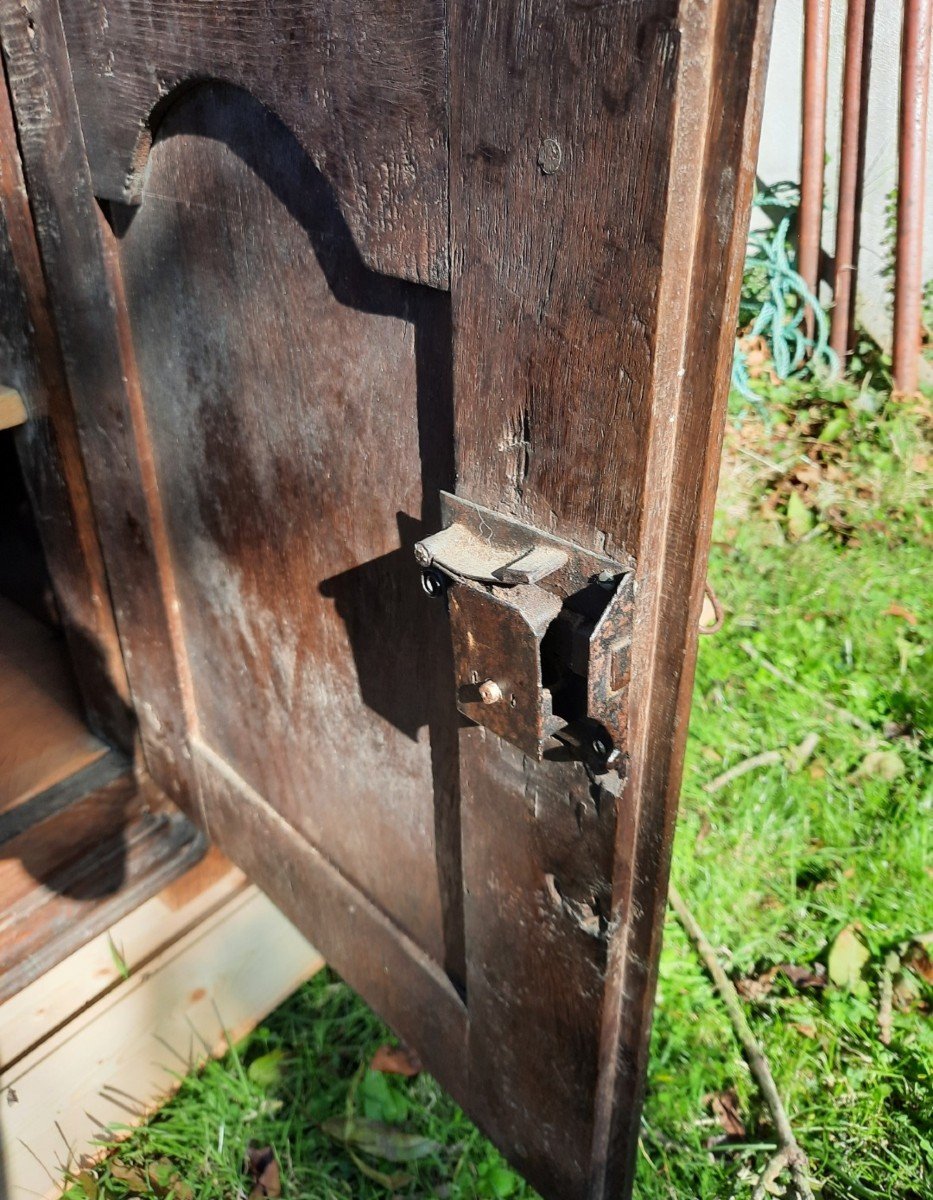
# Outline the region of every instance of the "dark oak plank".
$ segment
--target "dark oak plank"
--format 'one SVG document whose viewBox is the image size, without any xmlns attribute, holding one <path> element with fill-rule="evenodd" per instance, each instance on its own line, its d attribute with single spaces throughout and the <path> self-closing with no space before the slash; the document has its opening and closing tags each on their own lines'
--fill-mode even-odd
<svg viewBox="0 0 933 1200">
<path fill-rule="evenodd" d="M 326 0 L 227 0 L 221 7 L 196 0 L 93 0 L 62 0 L 62 15 L 74 69 L 74 80 L 96 195 L 133 203 L 141 195 L 151 135 L 176 95 L 192 83 L 213 79 L 240 86 L 275 112 L 287 125 L 338 194 L 341 209 L 367 264 L 384 273 L 444 287 L 448 278 L 447 243 L 446 49 L 443 0 Z"/>
<path fill-rule="evenodd" d="M 204 854 L 205 842 L 194 826 L 171 806 L 149 780 L 137 781 L 125 759 L 112 752 L 81 774 L 86 793 L 75 799 L 71 781 L 67 780 L 35 798 L 30 807 L 36 820 L 25 829 L 12 830 L 4 820 L 2 833 L 14 834 L 0 841 L 0 1001 L 5 1000 L 186 871 Z"/>
<path fill-rule="evenodd" d="M 25 396 L 30 416 L 16 436 L 18 452 L 53 587 L 58 615 L 66 636 L 87 718 L 95 732 L 127 751 L 131 747 L 134 723 L 129 708 L 129 693 L 69 395 L 38 250 L 17 144 L 5 76 L 0 83 L 0 309 L 4 316 L 0 332 L 0 378 Z"/>
<path fill-rule="evenodd" d="M 155 779 L 188 804 L 225 850 L 286 904 L 275 877 L 294 869 L 309 889 L 319 885 L 302 864 L 323 862 L 342 883 L 323 909 L 308 894 L 296 915 L 307 932 L 334 939 L 333 957 L 397 1029 L 425 1032 L 433 1068 L 456 1090 L 464 1042 L 462 889 L 459 871 L 457 728 L 443 611 L 425 614 L 410 546 L 439 520 L 439 491 L 452 485 L 449 300 L 442 292 L 378 275 L 363 262 L 330 185 L 292 131 L 241 88 L 206 82 L 186 89 L 160 121 L 138 207 L 109 203 L 106 222 L 94 222 L 86 166 L 65 132 L 77 128 L 60 33 L 51 18 L 24 30 L 16 5 L 0 5 L 27 173 L 77 408 L 148 764 Z M 347 938 L 355 910 L 379 914 L 364 938 Z M 228 805 L 230 778 L 263 803 Z"/>
<path fill-rule="evenodd" d="M 132 342 L 119 299 L 121 283 L 107 245 L 110 230 L 100 221 L 84 153 L 65 42 L 57 7 L 49 3 L 30 11 L 9 0 L 0 5 L 0 31 L 21 156 L 38 241 L 100 535 L 105 552 L 116 620 L 143 747 L 153 773 L 180 803 L 193 806 L 184 742 L 188 719 L 183 662 L 177 651 L 179 635 L 177 608 L 171 593 L 162 518 L 147 452 Z"/>
<path fill-rule="evenodd" d="M 414 942 L 320 851 L 303 839 L 296 839 L 292 828 L 211 749 L 195 741 L 192 751 L 206 797 L 210 833 L 233 861 L 255 879 L 289 918 L 312 937 L 327 961 L 358 991 L 407 1043 L 423 1049 L 425 1066 L 456 1099 L 465 1104 L 467 1010 L 460 996 L 441 967 Z"/>
<path fill-rule="evenodd" d="M 320 848 L 424 949 L 462 978 L 457 952 L 460 880 L 456 873 L 456 713 L 444 661 L 450 655 L 443 611 L 423 603 L 410 545 L 437 517 L 439 490 L 450 482 L 449 299 L 442 293 L 375 274 L 362 263 L 329 187 L 290 130 L 242 90 L 213 84 L 189 91 L 166 117 L 152 153 L 141 203 L 113 243 L 125 289 L 126 323 L 134 333 L 141 403 L 182 625 L 192 712 L 200 737 L 304 837 Z"/>
<path fill-rule="evenodd" d="M 461 744 L 471 1112 L 546 1196 L 608 1199 L 629 1194 L 684 734 L 749 194 L 770 4 L 665 0 L 625 5 L 538 6 L 457 0 L 451 5 L 451 215 L 457 494 L 638 565 L 630 705 L 632 766 L 621 790 L 591 782 L 583 766 L 522 761 L 490 734 L 470 730 Z M 562 895 L 590 896 L 605 915 L 605 941 L 596 946 L 579 929 L 580 906 L 554 905 L 554 847 L 564 844 Z M 548 998 L 535 1009 L 537 985 Z"/>
<path fill-rule="evenodd" d="M 655 368 L 658 409 L 646 467 L 646 496 L 665 495 L 664 506 L 645 505 L 638 553 L 642 562 L 641 601 L 633 641 L 632 768 L 627 794 L 631 801 L 632 827 L 617 844 L 613 888 L 617 903 L 632 914 L 611 980 L 605 1011 L 602 1076 L 594 1150 L 594 1182 L 609 1190 L 615 1178 L 631 1191 L 638 1137 L 637 1115 L 641 1106 L 674 831 L 693 688 L 696 655 L 734 343 L 739 294 L 759 137 L 774 0 L 755 4 L 718 3 L 697 20 L 683 54 L 684 91 L 696 102 L 685 103 L 674 129 L 668 258 L 661 296 L 665 320 Z M 678 198 L 692 196 L 689 221 Z"/>
</svg>

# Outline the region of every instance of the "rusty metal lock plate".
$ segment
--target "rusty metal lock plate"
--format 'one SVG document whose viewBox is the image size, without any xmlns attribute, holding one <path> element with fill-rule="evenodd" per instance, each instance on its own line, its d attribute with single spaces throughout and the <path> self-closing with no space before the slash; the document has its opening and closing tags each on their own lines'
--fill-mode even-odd
<svg viewBox="0 0 933 1200">
<path fill-rule="evenodd" d="M 415 556 L 423 570 L 446 580 L 456 676 L 458 710 L 537 759 L 558 747 L 578 753 L 597 770 L 623 769 L 626 757 L 628 679 L 634 587 L 634 563 L 600 555 L 447 493 L 441 493 L 445 528 L 416 545 Z"/>
</svg>

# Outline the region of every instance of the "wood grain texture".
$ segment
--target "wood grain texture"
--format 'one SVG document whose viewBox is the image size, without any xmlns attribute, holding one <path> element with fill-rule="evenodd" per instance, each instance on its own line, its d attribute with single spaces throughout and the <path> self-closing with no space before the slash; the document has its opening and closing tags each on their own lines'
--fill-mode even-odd
<svg viewBox="0 0 933 1200">
<path fill-rule="evenodd" d="M 242 51 L 244 29 L 268 33 L 283 76 L 312 53 L 279 46 L 281 16 L 305 6 L 235 4 L 207 30 L 205 9 L 182 0 L 64 6 L 83 124 L 97 177 L 120 186 L 98 230 L 84 160 L 66 136 L 78 126 L 61 31 L 47 6 L 25 22 L 16 0 L 0 0 L 0 17 L 37 223 L 79 410 L 133 688 L 157 777 L 189 779 L 209 829 L 409 1042 L 548 1200 L 609 1200 L 629 1193 L 739 277 L 770 0 L 641 0 L 626 5 L 450 0 L 450 299 L 372 268 L 439 282 L 412 252 L 408 183 L 387 182 L 402 197 L 389 254 L 389 224 L 341 172 L 351 135 L 345 112 L 321 115 L 342 88 L 362 96 L 359 62 L 313 96 L 292 80 L 194 79 L 194 64 L 268 64 L 267 47 Z M 455 479 L 458 495 L 638 566 L 631 692 L 631 767 L 624 779 L 594 778 L 575 760 L 530 761 L 483 729 L 458 730 L 442 609 L 416 596 L 410 546 L 439 527 L 437 491 Z M 339 44 L 349 12 L 372 32 L 373 9 L 337 4 L 315 10 Z M 378 90 L 352 138 L 355 154 L 383 108 L 390 142 L 399 112 Z M 107 155 L 132 163 L 148 120 L 155 136 L 143 171 L 128 186 Z M 437 128 L 409 131 L 432 154 Z M 162 69 L 167 102 L 149 118 Z M 71 249 L 81 282 L 62 280 Z M 79 344 L 95 335 L 105 343 L 81 358 Z M 388 54 L 384 29 L 365 52 Z"/>
<path fill-rule="evenodd" d="M 216 80 L 242 87 L 280 117 L 334 188 L 343 213 L 366 263 L 381 272 L 444 287 L 448 280 L 447 237 L 446 51 L 443 0 L 326 0 L 265 0 L 227 0 L 221 10 L 200 0 L 92 0 L 63 0 L 62 9 L 95 193 L 112 200 L 136 202 L 141 194 L 151 136 L 177 93 L 195 81 Z"/>
<path fill-rule="evenodd" d="M 585 1196 L 599 1064 L 596 1052 L 610 935 L 612 858 L 618 799 L 612 787 L 589 780 L 577 762 L 537 764 L 484 730 L 474 729 L 462 733 L 462 820 L 467 960 L 469 1112 L 532 1183 L 550 1198 Z"/>
<path fill-rule="evenodd" d="M 279 883 L 293 870 L 306 888 L 318 885 L 306 863 L 323 863 L 341 884 L 317 905 L 306 895 L 295 918 L 334 927 L 334 957 L 393 1025 L 436 1043 L 435 1070 L 453 1088 L 462 1077 L 464 1036 L 462 890 L 459 872 L 457 729 L 444 613 L 426 613 L 411 558 L 411 544 L 439 521 L 439 491 L 452 484 L 449 300 L 440 292 L 375 274 L 364 264 L 329 185 L 290 129 L 242 89 L 212 82 L 189 88 L 164 116 L 150 156 L 141 206 L 107 205 L 106 221 L 96 221 L 61 31 L 50 5 L 34 18 L 5 0 L 0 11 L 25 165 L 88 463 L 146 757 L 154 777 L 195 810 L 235 861 L 247 866 L 287 905 Z M 262 803 L 228 807 L 229 778 Z M 365 941 L 352 936 L 354 912 L 372 912 Z"/>
<path fill-rule="evenodd" d="M 593 785 L 582 767 L 514 760 L 514 752 L 489 735 L 464 734 L 461 746 L 471 1111 L 545 1196 L 609 1199 L 630 1194 L 652 999 L 704 567 L 747 210 L 769 3 L 699 5 L 671 0 L 622 5 L 455 3 L 451 5 L 451 211 L 455 421 L 459 495 L 638 564 L 632 673 L 633 764 L 620 794 Z M 558 888 L 563 926 L 542 901 L 561 876 L 551 863 L 562 833 L 577 846 L 563 861 L 578 903 L 568 905 Z M 597 954 L 578 928 L 586 895 L 605 936 Z M 548 1017 L 525 1021 L 530 978 L 543 986 Z M 495 1061 L 497 1049 L 510 1068 L 496 1074 L 472 1066 Z M 485 886 L 493 875 L 508 880 L 506 920 L 502 888 Z M 490 867 L 489 829 L 496 829 L 499 854 Z"/>
<path fill-rule="evenodd" d="M 608 1192 L 618 1179 L 624 1195 L 632 1189 L 639 1124 L 625 1114 L 641 1111 L 672 846 L 692 696 L 697 647 L 730 376 L 774 8 L 773 0 L 752 4 L 721 3 L 694 10 L 684 26 L 679 82 L 682 96 L 671 149 L 671 186 L 668 203 L 668 265 L 659 288 L 663 331 L 654 365 L 655 412 L 646 470 L 646 499 L 640 538 L 640 603 L 633 640 L 632 771 L 625 797 L 632 822 L 616 845 L 613 902 L 632 916 L 615 948 L 604 1018 L 603 1069 L 593 1152 L 593 1182 Z"/>
<path fill-rule="evenodd" d="M 33 1001 L 61 1004 L 65 1019 L 32 1050 L 0 1074 L 5 1109 L 0 1144 L 4 1196 L 60 1200 L 66 1169 L 101 1158 L 100 1141 L 112 1139 L 112 1125 L 136 1125 L 172 1095 L 184 1073 L 243 1039 L 252 1028 L 324 964 L 320 955 L 256 887 L 247 887 L 215 907 L 196 921 L 187 932 L 175 933 L 141 964 L 131 959 L 131 976 L 103 988 L 84 1008 L 33 986 Z M 94 956 L 75 954 L 63 964 L 74 978 L 83 979 L 102 953 L 111 956 L 106 937 Z M 115 944 L 121 945 L 125 927 L 122 922 L 113 929 Z M 0 1006 L 0 1031 L 6 1026 L 7 1005 Z M 157 915 L 140 912 L 152 922 Z"/>
<path fill-rule="evenodd" d="M 441 968 L 322 854 L 307 842 L 295 838 L 290 826 L 256 793 L 205 745 L 193 744 L 192 751 L 205 793 L 211 832 L 252 879 L 261 880 L 264 889 L 288 917 L 302 929 L 313 930 L 327 961 L 357 990 L 409 1045 L 417 1045 L 426 1067 L 455 1098 L 465 1104 L 467 1010 L 459 994 Z"/>
<path fill-rule="evenodd" d="M 37 793 L 61 781 L 105 754 L 107 747 L 89 731 L 83 719 L 78 694 L 60 635 L 0 596 L 0 815 L 20 806 Z"/>
<path fill-rule="evenodd" d="M 99 777 L 95 787 L 88 771 L 82 773 L 89 791 L 64 807 L 47 793 L 34 804 L 38 820 L 0 844 L 0 999 L 6 999 L 156 892 L 194 863 L 204 852 L 204 839 L 176 809 L 168 808 L 161 793 L 148 781 L 137 781 L 124 760 L 114 753 L 94 765 Z M 123 765 L 116 773 L 111 759 Z"/>
<path fill-rule="evenodd" d="M 23 168 L 53 314 L 74 409 L 101 542 L 105 546 L 116 621 L 144 752 L 166 790 L 193 810 L 194 794 L 187 779 L 184 743 L 187 720 L 184 659 L 178 650 L 177 612 L 166 567 L 163 525 L 158 496 L 154 493 L 131 339 L 118 298 L 120 285 L 90 183 L 62 27 L 56 5 L 46 3 L 34 9 L 6 0 L 0 6 L 0 31 Z"/>
<path fill-rule="evenodd" d="M 677 96 L 677 0 L 619 5 L 580 5 L 570 14 L 557 5 L 493 3 L 452 3 L 451 198 L 456 346 L 457 464 L 461 494 L 617 558 L 634 551 L 642 512 L 645 448 L 652 415 L 650 385 L 658 319 L 657 292 L 662 269 L 671 127 Z M 550 174 L 539 163 L 553 143 L 561 165 Z"/>
<path fill-rule="evenodd" d="M 97 733 L 128 752 L 135 723 L 129 711 L 129 693 L 78 440 L 74 415 L 49 302 L 16 140 L 5 76 L 0 83 L 0 312 L 0 376 L 21 390 L 28 407 L 28 420 L 16 436 L 17 448 L 53 587 L 58 616 L 66 636 L 87 719 Z"/>
<path fill-rule="evenodd" d="M 188 93 L 166 117 L 152 152 L 143 200 L 114 244 L 126 298 L 126 321 L 135 336 L 138 376 L 154 479 L 166 523 L 166 552 L 181 613 L 193 716 L 200 737 L 304 837 L 320 848 L 420 945 L 462 979 L 456 816 L 456 717 L 443 609 L 423 602 L 410 546 L 437 518 L 440 488 L 450 482 L 449 312 L 446 295 L 371 273 L 360 260 L 328 186 L 295 138 L 272 114 L 237 88 L 206 84 Z"/>
</svg>

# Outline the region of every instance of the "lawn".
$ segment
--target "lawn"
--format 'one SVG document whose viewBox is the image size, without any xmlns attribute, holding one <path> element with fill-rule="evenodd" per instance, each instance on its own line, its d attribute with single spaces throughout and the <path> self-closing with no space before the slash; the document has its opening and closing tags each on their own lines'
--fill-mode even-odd
<svg viewBox="0 0 933 1200">
<path fill-rule="evenodd" d="M 933 967 L 933 871 L 931 865 L 930 581 L 933 577 L 933 527 L 926 497 L 928 411 L 847 385 L 817 390 L 762 387 L 763 413 L 736 399 L 729 430 L 709 574 L 726 612 L 723 630 L 702 640 L 673 876 L 735 983 L 812 1167 L 814 1189 L 823 1200 L 933 1196 Z M 68 1200 L 146 1196 L 215 1200 L 265 1193 L 316 1200 L 380 1197 L 533 1197 L 532 1193 L 430 1078 L 373 1072 L 368 1063 L 390 1033 L 340 981 L 325 971 L 292 997 L 224 1060 L 183 1081 L 175 1098 L 99 1167 L 73 1181 Z M 742 1057 L 720 999 L 675 918 L 668 918 L 662 962 L 636 1193 L 640 1200 L 749 1198 L 775 1143 L 772 1123 Z M 381 1143 L 341 1141 L 347 1112 L 391 1126 Z M 255 1154 L 252 1175 L 243 1165 L 250 1147 L 274 1149 L 276 1163 Z"/>
</svg>

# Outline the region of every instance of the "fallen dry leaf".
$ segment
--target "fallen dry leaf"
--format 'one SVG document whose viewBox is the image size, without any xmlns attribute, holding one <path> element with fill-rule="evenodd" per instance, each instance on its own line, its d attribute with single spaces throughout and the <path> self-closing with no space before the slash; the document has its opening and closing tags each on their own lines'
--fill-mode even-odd
<svg viewBox="0 0 933 1200">
<path fill-rule="evenodd" d="M 771 992 L 778 967 L 772 967 L 760 975 L 738 979 L 735 984 L 736 990 L 743 999 L 753 1002 L 763 999 Z"/>
<path fill-rule="evenodd" d="M 746 1129 L 739 1113 L 739 1101 L 736 1091 L 730 1088 L 718 1093 L 712 1093 L 704 1098 L 727 1137 L 734 1138 L 741 1138 L 746 1136 Z"/>
<path fill-rule="evenodd" d="M 114 1159 L 109 1166 L 111 1176 L 131 1189 L 138 1192 L 148 1191 L 148 1180 L 140 1168 L 127 1164 L 122 1163 L 119 1159 Z"/>
<path fill-rule="evenodd" d="M 905 1013 L 913 1011 L 919 1007 L 921 1011 L 925 1008 L 922 1001 L 922 988 L 916 977 L 909 971 L 900 971 L 893 982 L 892 997 L 893 1004 L 899 1012 Z"/>
<path fill-rule="evenodd" d="M 835 986 L 849 990 L 855 990 L 859 985 L 863 970 L 870 958 L 870 953 L 854 926 L 850 925 L 842 929 L 831 946 L 828 957 L 828 972 L 831 981 Z"/>
<path fill-rule="evenodd" d="M 322 1121 L 321 1128 L 326 1135 L 349 1146 L 354 1147 L 367 1154 L 393 1162 L 411 1162 L 435 1153 L 440 1148 L 438 1143 L 422 1136 L 405 1132 L 382 1122 L 356 1117 L 351 1118 L 335 1117 Z"/>
<path fill-rule="evenodd" d="M 802 1022 L 797 1023 L 793 1023 L 792 1027 L 803 1036 L 811 1039 L 815 1039 L 818 1033 L 817 1029 L 813 1024 Z"/>
<path fill-rule="evenodd" d="M 892 782 L 906 772 L 906 766 L 903 760 L 895 749 L 870 751 L 865 757 L 853 777 L 857 779 L 879 779 L 885 782 Z"/>
<path fill-rule="evenodd" d="M 164 1157 L 149 1164 L 147 1168 L 147 1175 L 151 1192 L 161 1200 L 193 1200 L 193 1190 L 190 1185 L 184 1182 L 172 1161 Z"/>
<path fill-rule="evenodd" d="M 246 1171 L 253 1184 L 248 1200 L 263 1200 L 281 1196 L 281 1182 L 280 1171 L 273 1147 L 266 1146 L 261 1148 L 251 1147 L 246 1152 Z"/>
<path fill-rule="evenodd" d="M 931 958 L 931 949 L 933 949 L 933 934 L 925 934 L 911 940 L 908 948 L 903 957 L 903 963 L 927 983 L 933 984 L 933 958 Z"/>
<path fill-rule="evenodd" d="M 423 1069 L 421 1061 L 413 1051 L 402 1045 L 395 1047 L 383 1043 L 376 1051 L 370 1064 L 370 1069 L 377 1072 L 399 1075 L 405 1077 L 412 1077 L 418 1075 Z"/>
<path fill-rule="evenodd" d="M 899 617 L 905 620 L 910 626 L 916 626 L 918 622 L 917 616 L 899 604 L 893 603 L 885 610 L 887 616 L 888 615 Z"/>
<path fill-rule="evenodd" d="M 784 963 L 778 968 L 791 983 L 795 987 L 799 989 L 816 988 L 824 988 L 827 982 L 825 968 L 819 963 L 812 966 L 801 966 L 789 963 Z"/>
</svg>

